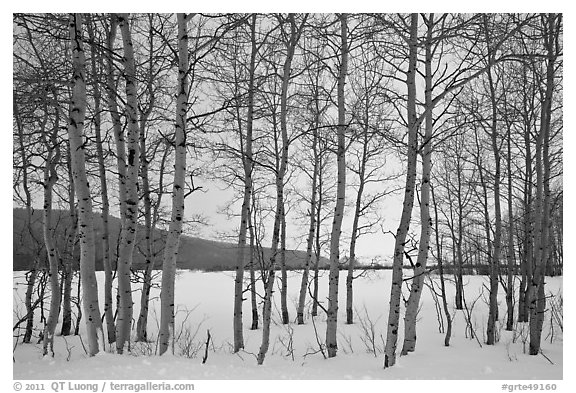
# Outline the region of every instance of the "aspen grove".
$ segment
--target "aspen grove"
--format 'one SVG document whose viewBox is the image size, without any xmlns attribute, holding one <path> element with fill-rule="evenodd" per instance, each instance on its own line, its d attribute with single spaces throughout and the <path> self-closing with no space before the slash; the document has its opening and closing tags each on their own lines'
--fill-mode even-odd
<svg viewBox="0 0 576 393">
<path fill-rule="evenodd" d="M 275 365 L 284 364 L 287 378 L 360 378 L 353 363 L 366 366 L 374 378 L 416 378 L 422 358 L 432 362 L 445 351 L 476 351 L 493 371 L 501 358 L 523 378 L 549 379 L 562 374 L 563 308 L 563 14 L 438 14 L 190 13 L 14 14 L 13 19 L 13 166 L 14 374 L 23 378 L 37 359 L 51 357 L 72 368 L 104 355 L 115 368 L 143 356 L 175 364 L 171 375 L 180 378 L 223 378 L 228 363 L 231 378 L 276 378 Z M 429 378 L 469 378 L 441 371 L 460 366 L 458 358 L 447 355 L 444 365 L 431 366 Z M 177 376 L 179 357 L 199 360 L 188 368 L 203 367 L 213 373 Z M 99 379 L 98 366 L 84 376 Z"/>
</svg>

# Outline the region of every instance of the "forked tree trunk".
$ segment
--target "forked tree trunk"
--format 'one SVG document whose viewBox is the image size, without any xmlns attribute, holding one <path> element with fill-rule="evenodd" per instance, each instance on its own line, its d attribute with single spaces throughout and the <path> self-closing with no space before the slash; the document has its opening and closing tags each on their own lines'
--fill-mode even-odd
<svg viewBox="0 0 576 393">
<path fill-rule="evenodd" d="M 140 120 L 139 122 L 140 134 L 141 177 L 142 181 L 142 196 L 144 207 L 145 233 L 145 265 L 144 269 L 140 303 L 140 308 L 136 330 L 136 340 L 146 342 L 148 339 L 147 326 L 149 307 L 149 297 L 152 285 L 152 274 L 154 266 L 154 251 L 153 247 L 154 241 L 155 222 L 152 218 L 152 203 L 151 201 L 148 169 L 149 161 L 147 156 L 146 137 L 146 130 L 148 119 L 155 105 L 155 94 L 153 84 L 154 77 L 153 73 L 154 55 L 154 30 L 152 24 L 152 20 L 149 20 L 149 35 L 148 39 L 149 47 L 149 63 L 146 81 L 149 98 L 146 109 L 140 113 Z M 160 205 L 161 201 L 159 197 L 157 204 Z M 161 171 L 165 168 L 161 167 Z"/>
<path fill-rule="evenodd" d="M 123 353 L 126 344 L 130 345 L 130 336 L 133 312 L 132 290 L 130 277 L 134 246 L 135 246 L 138 214 L 138 204 L 139 200 L 137 186 L 139 166 L 139 131 L 137 113 L 137 91 L 134 53 L 129 23 L 129 14 L 118 14 L 118 20 L 123 42 L 124 54 L 124 72 L 126 88 L 126 113 L 128 125 L 127 142 L 127 155 L 125 164 L 126 170 L 126 177 L 120 180 L 124 182 L 125 194 L 119 196 L 125 203 L 125 216 L 122 227 L 117 270 L 118 274 L 118 312 L 116 330 L 116 349 L 119 354 Z"/>
<path fill-rule="evenodd" d="M 94 120 L 94 124 L 96 143 L 96 149 L 98 161 L 98 168 L 100 180 L 100 191 L 102 202 L 101 218 L 102 222 L 102 232 L 101 236 L 102 246 L 102 260 L 104 271 L 105 280 L 104 311 L 106 322 L 107 342 L 112 345 L 116 338 L 114 322 L 112 311 L 112 272 L 110 243 L 109 236 L 110 231 L 109 226 L 109 203 L 107 182 L 106 175 L 106 168 L 104 160 L 103 142 L 101 134 L 101 113 L 102 109 L 101 104 L 100 81 L 95 77 L 93 83 L 93 92 L 95 109 Z M 100 73 L 97 67 L 97 60 L 99 55 L 96 51 L 96 47 L 93 43 L 92 50 L 91 64 L 93 75 L 99 75 Z M 88 31 L 90 40 L 94 43 L 94 35 L 91 21 L 89 19 L 88 24 Z"/>
<path fill-rule="evenodd" d="M 243 151 L 242 161 L 244 173 L 244 191 L 237 251 L 236 258 L 236 267 L 234 298 L 233 330 L 234 338 L 234 352 L 237 352 L 244 347 L 242 313 L 243 289 L 245 254 L 247 230 L 250 212 L 250 205 L 252 201 L 252 173 L 254 166 L 252 154 L 252 137 L 254 105 L 254 83 L 256 63 L 257 48 L 256 43 L 256 24 L 257 14 L 251 16 L 250 28 L 251 34 L 251 51 L 249 69 L 248 100 L 246 134 L 245 146 L 240 147 Z"/>
<path fill-rule="evenodd" d="M 172 215 L 165 247 L 162 278 L 161 303 L 161 318 L 159 336 L 159 353 L 163 354 L 167 351 L 170 341 L 174 334 L 174 295 L 176 264 L 184 214 L 184 195 L 186 164 L 186 117 L 188 106 L 187 102 L 188 92 L 188 69 L 189 65 L 188 54 L 187 14 L 177 13 L 178 29 L 178 91 L 176 107 L 175 146 L 175 167 L 172 195 Z"/>
<path fill-rule="evenodd" d="M 120 220 L 123 227 L 126 215 L 126 205 L 124 196 L 126 192 L 125 182 L 126 176 L 126 159 L 124 133 L 120 118 L 120 114 L 116 99 L 117 94 L 116 90 L 115 75 L 115 68 L 112 54 L 114 49 L 114 44 L 117 32 L 118 21 L 115 14 L 111 14 L 110 19 L 110 28 L 108 32 L 106 45 L 109 53 L 106 57 L 106 80 L 107 104 L 110 114 L 114 135 L 116 150 L 118 177 Z M 106 322 L 108 344 L 116 343 L 116 330 L 113 306 L 112 279 L 113 279 L 112 268 L 112 251 L 109 252 L 111 268 L 110 272 L 105 272 L 104 295 L 104 311 Z M 116 266 L 118 266 L 118 254 L 115 258 Z"/>
<path fill-rule="evenodd" d="M 82 14 L 71 14 L 69 27 L 72 50 L 73 83 L 72 104 L 68 133 L 72 155 L 72 165 L 74 185 L 78 199 L 78 213 L 80 248 L 80 270 L 83 293 L 83 312 L 85 316 L 87 330 L 86 334 L 87 348 L 89 356 L 93 356 L 99 352 L 99 333 L 103 335 L 98 297 L 98 291 L 95 270 L 95 240 L 91 198 L 85 165 L 84 144 L 82 140 L 86 106 L 85 61 L 82 36 Z"/>
<path fill-rule="evenodd" d="M 430 186 L 432 162 L 433 113 L 432 92 L 432 31 L 434 27 L 434 14 L 430 14 L 428 21 L 427 39 L 425 45 L 425 104 L 427 111 L 425 118 L 425 135 L 422 144 L 422 179 L 420 193 L 420 219 L 421 228 L 417 261 L 413 271 L 413 278 L 405 314 L 405 328 L 403 348 L 401 353 L 404 355 L 415 350 L 416 342 L 416 327 L 417 317 L 425 276 L 425 271 L 428 259 L 432 221 L 430 213 Z"/>
<path fill-rule="evenodd" d="M 417 48 L 418 14 L 412 14 L 410 25 L 409 52 L 409 62 L 406 82 L 408 93 L 407 102 L 408 136 L 407 159 L 407 166 L 404 198 L 400 224 L 396 233 L 392 272 L 392 278 L 385 351 L 384 368 L 391 367 L 395 364 L 400 314 L 400 305 L 402 286 L 402 272 L 406 237 L 409 230 L 411 216 L 414 200 L 414 193 L 416 177 L 416 168 L 418 144 L 417 138 L 416 113 L 416 84 L 415 80 L 417 63 Z"/>
<path fill-rule="evenodd" d="M 280 254 L 281 266 L 286 254 L 282 249 L 285 245 L 281 238 L 281 232 L 285 224 L 284 191 L 284 178 L 286 173 L 288 161 L 289 145 L 287 126 L 287 121 L 288 89 L 291 76 L 291 69 L 292 61 L 298 40 L 303 30 L 304 22 L 299 26 L 296 25 L 294 14 L 288 14 L 288 18 L 290 25 L 290 33 L 287 44 L 287 52 L 283 68 L 281 92 L 280 123 L 282 144 L 280 157 L 276 156 L 276 206 L 274 224 L 272 235 L 271 255 L 268 270 L 268 279 L 266 285 L 263 310 L 263 332 L 262 341 L 259 352 L 257 356 L 257 364 L 262 365 L 266 356 L 269 346 L 269 339 L 272 304 L 272 296 L 274 283 L 277 253 L 279 242 L 281 246 Z M 282 317 L 288 319 L 287 308 L 282 310 Z M 287 290 L 283 283 L 283 291 Z M 283 280 L 286 273 L 282 272 Z"/>
<path fill-rule="evenodd" d="M 338 306 L 339 266 L 340 253 L 339 253 L 341 230 L 344 210 L 346 186 L 346 164 L 345 155 L 346 149 L 345 138 L 346 128 L 345 85 L 346 77 L 348 70 L 348 33 L 347 14 L 342 14 L 339 16 L 340 22 L 340 42 L 341 56 L 337 87 L 338 118 L 337 135 L 337 180 L 336 203 L 331 233 L 330 248 L 330 263 L 328 297 L 326 339 L 326 346 L 328 357 L 335 357 L 337 353 L 337 328 Z"/>
<path fill-rule="evenodd" d="M 541 338 L 546 302 L 544 286 L 544 279 L 546 266 L 550 253 L 550 190 L 549 186 L 550 182 L 551 167 L 549 150 L 553 92 L 554 90 L 555 64 L 557 56 L 555 49 L 561 28 L 561 15 L 549 14 L 542 17 L 545 33 L 544 41 L 547 52 L 546 67 L 546 88 L 542 101 L 539 131 L 536 146 L 536 168 L 537 180 L 536 203 L 536 243 L 533 278 L 531 282 L 530 317 L 529 322 L 530 334 L 529 355 L 536 355 L 540 353 Z"/>
</svg>

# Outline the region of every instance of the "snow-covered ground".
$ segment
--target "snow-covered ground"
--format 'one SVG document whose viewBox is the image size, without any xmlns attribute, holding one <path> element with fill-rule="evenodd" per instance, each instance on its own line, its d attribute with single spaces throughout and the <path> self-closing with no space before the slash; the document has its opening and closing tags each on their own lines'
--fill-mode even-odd
<svg viewBox="0 0 576 393">
<path fill-rule="evenodd" d="M 453 335 L 450 347 L 444 347 L 444 334 L 440 332 L 435 303 L 428 287 L 424 290 L 418 325 L 418 340 L 415 352 L 399 358 L 395 367 L 383 369 L 383 354 L 391 271 L 371 272 L 355 281 L 356 324 L 345 325 L 345 273 L 340 274 L 339 349 L 337 358 L 325 360 L 319 350 L 318 340 L 323 343 L 325 335 L 325 319 L 320 309 L 314 325 L 308 314 L 305 325 L 292 324 L 285 326 L 279 324 L 279 290 L 275 291 L 275 322 L 271 332 L 270 350 L 263 366 L 257 366 L 255 356 L 260 346 L 262 330 L 250 331 L 251 317 L 249 294 L 244 305 L 245 351 L 234 355 L 231 350 L 232 335 L 233 273 L 208 273 L 180 271 L 176 283 L 176 302 L 177 306 L 175 355 L 155 356 L 156 342 L 133 344 L 130 354 L 114 355 L 109 349 L 91 358 L 85 355 L 80 337 L 55 337 L 55 358 L 42 358 L 41 344 L 18 344 L 14 352 L 13 379 L 109 379 L 124 380 L 273 379 L 437 379 L 558 380 L 563 378 L 563 338 L 561 329 L 551 322 L 550 313 L 546 314 L 542 345 L 543 355 L 528 356 L 528 326 L 518 325 L 515 332 L 504 331 L 506 308 L 503 291 L 500 287 L 500 303 L 499 342 L 494 346 L 484 346 L 484 334 L 487 317 L 486 277 L 467 276 L 465 290 L 468 307 L 473 307 L 471 321 L 479 340 L 469 337 L 463 312 L 450 309 L 454 316 Z M 23 313 L 24 273 L 14 272 L 14 319 Z M 289 310 L 293 320 L 300 281 L 299 272 L 289 272 Z M 148 328 L 155 339 L 159 320 L 159 289 L 153 292 Z M 546 278 L 547 295 L 562 295 L 562 277 Z M 201 364 L 208 329 L 212 337 L 207 362 Z M 323 272 L 319 298 L 325 300 L 327 290 L 327 272 Z M 138 286 L 134 286 L 134 319 L 138 316 L 140 291 Z M 448 283 L 449 298 L 453 299 L 453 285 Z M 402 346 L 402 324 L 397 350 Z"/>
</svg>

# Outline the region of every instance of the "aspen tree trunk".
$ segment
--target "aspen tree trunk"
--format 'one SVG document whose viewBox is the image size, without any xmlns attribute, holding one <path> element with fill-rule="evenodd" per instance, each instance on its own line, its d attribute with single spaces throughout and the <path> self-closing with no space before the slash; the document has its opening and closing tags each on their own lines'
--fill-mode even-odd
<svg viewBox="0 0 576 393">
<path fill-rule="evenodd" d="M 297 27 L 294 14 L 288 14 L 288 20 L 290 24 L 290 33 L 289 40 L 285 43 L 287 47 L 287 53 L 283 68 L 281 95 L 281 104 L 280 121 L 283 143 L 283 166 L 281 169 L 282 179 L 281 183 L 276 183 L 284 188 L 284 177 L 286 170 L 288 158 L 288 136 L 287 132 L 288 98 L 288 89 L 291 77 L 291 67 L 297 43 L 303 30 L 304 23 L 308 17 L 304 15 L 304 20 L 301 25 Z M 280 255 L 281 283 L 281 308 L 282 324 L 289 324 L 289 315 L 287 305 L 287 294 L 288 288 L 287 284 L 286 259 L 286 211 L 283 197 L 281 198 L 281 210 Z"/>
<path fill-rule="evenodd" d="M 297 324 L 304 324 L 304 309 L 306 301 L 306 297 L 308 286 L 308 282 L 311 259 L 312 259 L 313 246 L 316 224 L 316 186 L 318 174 L 318 153 L 317 149 L 318 139 L 318 122 L 317 119 L 314 126 L 312 150 L 314 155 L 314 163 L 312 179 L 312 189 L 309 214 L 310 214 L 310 221 L 307 242 L 306 257 L 299 294 L 299 299 L 297 311 Z"/>
<path fill-rule="evenodd" d="M 115 14 L 111 14 L 110 21 L 110 27 L 107 38 L 107 51 L 109 52 L 106 63 L 106 79 L 107 105 L 110 113 L 113 129 L 116 148 L 120 211 L 120 220 L 123 228 L 126 215 L 126 205 L 124 196 L 126 192 L 125 182 L 126 180 L 126 161 L 124 133 L 120 118 L 116 97 L 115 69 L 112 55 L 117 31 L 118 21 Z M 104 297 L 104 310 L 109 344 L 116 342 L 116 330 L 113 306 L 112 281 L 113 278 L 112 269 L 109 273 L 105 272 Z M 116 256 L 116 266 L 118 266 L 118 256 Z M 109 254 L 112 258 L 111 250 Z"/>
<path fill-rule="evenodd" d="M 251 39 L 251 51 L 249 69 L 248 100 L 246 140 L 245 145 L 241 147 L 243 151 L 242 161 L 244 173 L 244 191 L 238 242 L 234 297 L 233 334 L 234 332 L 234 352 L 237 352 L 244 347 L 242 312 L 244 269 L 247 230 L 250 211 L 250 207 L 252 191 L 252 173 L 254 165 L 252 154 L 252 137 L 254 110 L 254 83 L 256 63 L 257 48 L 256 43 L 256 24 L 257 14 L 252 14 L 250 23 Z"/>
<path fill-rule="evenodd" d="M 94 76 L 93 85 L 93 94 L 95 110 L 94 119 L 94 124 L 96 143 L 96 149 L 98 161 L 98 168 L 100 180 L 100 190 L 102 202 L 101 218 L 102 222 L 102 232 L 101 236 L 104 274 L 105 278 L 105 284 L 104 311 L 106 322 L 107 339 L 109 344 L 115 343 L 115 329 L 112 311 L 112 270 L 110 252 L 111 254 L 109 235 L 110 231 L 109 226 L 109 203 L 107 183 L 101 132 L 101 113 L 102 109 L 101 104 L 100 81 Z M 92 72 L 95 76 L 100 74 L 96 62 L 98 55 L 93 44 L 92 49 L 91 64 Z M 94 35 L 92 25 L 92 21 L 87 22 L 89 39 L 94 43 Z"/>
<path fill-rule="evenodd" d="M 152 285 L 152 274 L 154 266 L 154 252 L 153 247 L 154 239 L 155 223 L 152 218 L 152 204 L 150 196 L 150 190 L 148 170 L 149 160 L 148 162 L 146 143 L 146 128 L 148 120 L 155 104 L 155 94 L 153 86 L 154 42 L 154 33 L 152 17 L 153 16 L 149 15 L 149 28 L 148 32 L 149 56 L 149 66 L 146 80 L 148 93 L 150 98 L 145 110 L 141 111 L 139 124 L 140 132 L 140 146 L 142 189 L 142 197 L 144 205 L 145 233 L 145 266 L 144 270 L 140 304 L 140 310 L 136 329 L 137 341 L 147 341 L 147 323 L 149 307 L 149 296 Z M 161 201 L 159 197 L 158 207 Z M 165 167 L 161 167 L 161 171 Z"/>
<path fill-rule="evenodd" d="M 347 19 L 347 14 L 342 14 L 339 16 L 341 28 L 340 34 L 341 48 L 341 57 L 337 88 L 338 117 L 337 138 L 337 179 L 336 204 L 334 212 L 334 217 L 332 225 L 330 245 L 330 263 L 328 297 L 326 340 L 326 345 L 328 357 L 335 357 L 337 353 L 337 328 L 338 306 L 339 262 L 340 256 L 339 251 L 342 221 L 344 212 L 346 181 L 345 142 L 345 135 L 347 127 L 346 122 L 345 91 L 345 82 L 348 69 L 348 43 L 347 36 L 348 32 Z"/>
<path fill-rule="evenodd" d="M 416 167 L 418 143 L 417 139 L 416 108 L 416 88 L 415 77 L 417 65 L 417 48 L 418 14 L 411 14 L 409 46 L 409 62 L 406 81 L 408 93 L 407 101 L 408 137 L 407 166 L 404 200 L 400 223 L 396 233 L 393 263 L 392 281 L 385 350 L 384 368 L 391 367 L 396 363 L 396 352 L 400 314 L 400 305 L 402 285 L 402 272 L 406 237 L 409 230 L 411 216 L 414 200 L 414 193 L 416 177 Z"/>
<path fill-rule="evenodd" d="M 545 256 L 544 256 L 546 237 L 546 231 L 544 225 L 544 215 L 543 208 L 544 202 L 543 193 L 543 181 L 542 154 L 543 136 L 544 132 L 543 127 L 544 119 L 541 119 L 541 126 L 536 143 L 536 186 L 535 211 L 535 238 L 534 261 L 532 276 L 529 284 L 530 288 L 529 293 L 529 328 L 530 334 L 529 355 L 537 355 L 540 351 L 541 333 L 544 308 L 544 266 Z M 543 107 L 541 115 L 545 116 Z"/>
<path fill-rule="evenodd" d="M 262 341 L 257 358 L 257 364 L 262 365 L 269 347 L 270 326 L 272 309 L 272 301 L 271 301 L 273 289 L 275 278 L 275 271 L 272 267 L 268 273 L 267 279 L 265 283 L 265 292 L 263 308 L 262 314 L 263 316 L 263 326 Z M 271 257 L 275 259 L 275 256 Z"/>
<path fill-rule="evenodd" d="M 501 215 L 500 184 L 501 168 L 500 155 L 497 137 L 497 100 L 494 82 L 492 76 L 492 69 L 488 68 L 487 75 L 489 84 L 492 109 L 491 130 L 490 128 L 491 143 L 494 156 L 495 165 L 494 182 L 494 200 L 495 222 L 494 239 L 493 254 L 491 259 L 490 280 L 489 312 L 486 335 L 487 335 L 486 345 L 494 345 L 496 342 L 496 328 L 495 324 L 498 319 L 498 304 L 497 297 L 499 285 L 498 281 L 499 277 L 499 269 L 501 249 L 501 240 L 502 224 Z M 488 37 L 488 28 L 487 19 L 485 16 L 485 28 Z"/>
<path fill-rule="evenodd" d="M 53 344 L 55 331 L 59 316 L 61 297 L 58 273 L 59 271 L 59 260 L 54 238 L 52 223 L 52 213 L 53 187 L 56 183 L 58 179 L 56 168 L 57 163 L 60 161 L 60 152 L 57 140 L 57 135 L 59 128 L 59 111 L 56 107 L 56 117 L 53 131 L 48 142 L 44 133 L 42 136 L 48 152 L 44 169 L 44 179 L 43 183 L 44 191 L 43 219 L 44 223 L 43 228 L 43 236 L 48 258 L 49 268 L 48 275 L 50 283 L 51 295 L 49 316 L 44 328 L 43 341 L 43 355 L 47 356 L 49 349 L 52 356 L 54 356 Z"/>
<path fill-rule="evenodd" d="M 130 277 L 130 272 L 136 236 L 138 213 L 138 202 L 139 202 L 137 185 L 139 166 L 139 131 L 137 115 L 137 94 L 135 64 L 133 47 L 129 23 L 129 14 L 118 14 L 118 20 L 123 42 L 124 54 L 124 72 L 126 87 L 126 105 L 125 110 L 128 123 L 127 143 L 126 176 L 124 180 L 125 194 L 120 196 L 125 202 L 125 217 L 122 227 L 118 261 L 118 313 L 116 329 L 116 348 L 118 353 L 122 354 L 127 343 L 130 347 L 130 336 L 133 312 L 132 291 Z"/>
<path fill-rule="evenodd" d="M 432 91 L 432 31 L 434 27 L 434 14 L 430 14 L 428 21 L 427 39 L 425 45 L 425 104 L 427 111 L 425 118 L 425 133 L 422 150 L 422 178 L 420 194 L 420 208 L 421 228 L 417 261 L 414 269 L 411 289 L 406 308 L 404 323 L 405 332 L 402 355 L 415 351 L 416 339 L 416 322 L 424 280 L 425 270 L 427 263 L 430 244 L 430 236 L 432 228 L 432 221 L 430 213 L 430 182 L 432 162 L 432 138 L 433 134 Z"/>
<path fill-rule="evenodd" d="M 117 97 L 115 77 L 116 73 L 112 54 L 114 53 L 114 45 L 119 21 L 116 14 L 111 14 L 110 19 L 110 27 L 107 38 L 107 48 L 108 54 L 106 64 L 106 79 L 107 103 L 110 113 L 114 134 L 116 149 L 119 182 L 118 183 L 119 190 L 120 216 L 122 223 L 126 218 L 126 205 L 124 196 L 126 192 L 126 150 L 124 133 L 117 102 Z"/>
<path fill-rule="evenodd" d="M 16 121 L 18 134 L 19 150 L 22 161 L 22 185 L 26 198 L 26 220 L 25 224 L 30 230 L 30 235 L 33 236 L 31 229 L 32 215 L 32 198 L 28 184 L 28 160 L 25 148 L 24 131 L 16 100 L 16 96 L 14 93 L 13 98 L 13 114 Z M 37 276 L 37 257 L 35 257 L 31 270 L 27 275 L 27 288 L 25 296 L 25 304 L 27 316 L 25 333 L 23 339 L 23 343 L 30 343 L 33 331 L 34 315 L 34 308 L 32 303 L 32 299 Z"/>
<path fill-rule="evenodd" d="M 162 278 L 161 301 L 161 318 L 159 336 L 159 351 L 160 355 L 164 354 L 168 348 L 170 340 L 174 334 L 174 295 L 176 264 L 184 214 L 184 195 L 186 164 L 186 117 L 188 106 L 187 102 L 188 92 L 188 70 L 189 66 L 188 53 L 187 14 L 177 13 L 178 29 L 178 91 L 176 108 L 175 143 L 175 168 L 172 195 L 172 215 L 165 247 Z"/>
<path fill-rule="evenodd" d="M 85 162 L 84 144 L 82 140 L 86 106 L 85 59 L 82 36 L 82 14 L 71 14 L 69 26 L 72 50 L 73 86 L 71 115 L 68 130 L 70 146 L 72 153 L 72 164 L 74 185 L 78 199 L 78 211 L 80 250 L 80 270 L 83 293 L 83 314 L 85 314 L 87 332 L 86 336 L 89 356 L 93 356 L 99 352 L 98 336 L 103 333 L 98 298 L 98 292 L 95 271 L 95 239 L 91 197 L 86 173 Z"/>
<path fill-rule="evenodd" d="M 529 355 L 536 355 L 540 353 L 541 336 L 546 305 L 544 285 L 545 268 L 549 257 L 550 247 L 549 221 L 550 211 L 550 192 L 549 185 L 551 168 L 549 150 L 551 117 L 552 111 L 552 102 L 554 86 L 555 61 L 557 56 L 555 52 L 555 44 L 560 31 L 561 15 L 549 14 L 542 17 L 545 31 L 544 43 L 547 51 L 546 68 L 546 87 L 541 108 L 540 127 L 536 144 L 536 171 L 537 179 L 536 202 L 536 241 L 534 271 L 531 283 L 530 314 L 529 324 L 530 334 Z"/>
</svg>

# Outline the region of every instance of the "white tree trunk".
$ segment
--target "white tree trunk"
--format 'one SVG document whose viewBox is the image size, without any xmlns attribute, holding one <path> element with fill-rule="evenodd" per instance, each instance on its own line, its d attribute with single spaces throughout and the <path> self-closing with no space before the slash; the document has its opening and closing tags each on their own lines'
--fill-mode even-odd
<svg viewBox="0 0 576 393">
<path fill-rule="evenodd" d="M 88 346 L 88 355 L 93 356 L 99 352 L 99 334 L 103 335 L 98 297 L 97 282 L 95 272 L 95 244 L 91 197 L 86 173 L 85 162 L 84 144 L 82 140 L 86 106 L 85 59 L 83 48 L 81 31 L 82 27 L 82 14 L 71 14 L 70 21 L 70 31 L 72 51 L 73 79 L 72 106 L 70 121 L 68 129 L 70 143 L 74 184 L 78 200 L 78 213 L 80 248 L 80 270 L 83 293 L 83 309 L 87 328 L 86 339 Z"/>
<path fill-rule="evenodd" d="M 112 278 L 111 255 L 109 235 L 109 205 L 108 190 L 104 157 L 101 133 L 101 108 L 100 80 L 96 77 L 99 71 L 97 67 L 97 60 L 100 54 L 95 50 L 94 35 L 92 25 L 92 21 L 88 21 L 88 28 L 89 38 L 93 43 L 92 47 L 91 66 L 94 77 L 93 84 L 93 91 L 95 111 L 94 116 L 94 125 L 98 163 L 98 169 L 100 180 L 100 193 L 102 201 L 102 208 L 101 212 L 102 228 L 101 238 L 102 242 L 102 261 L 104 270 L 105 280 L 104 312 L 106 321 L 106 328 L 108 343 L 112 344 L 116 338 L 113 312 L 112 307 Z"/>
<path fill-rule="evenodd" d="M 159 353 L 162 354 L 166 352 L 174 332 L 174 297 L 176 264 L 184 214 L 184 195 L 186 164 L 186 123 L 188 88 L 188 43 L 186 14 L 181 13 L 177 15 L 178 27 L 178 89 L 176 113 L 175 138 L 175 168 L 172 195 L 172 215 L 165 247 L 163 266 L 161 298 L 161 317 L 159 337 Z"/>
<path fill-rule="evenodd" d="M 557 55 L 555 48 L 555 43 L 560 33 L 562 15 L 548 14 L 542 22 L 547 24 L 546 29 L 547 35 L 544 39 L 545 47 L 547 51 L 546 68 L 545 92 L 542 98 L 540 125 L 536 146 L 536 172 L 537 176 L 536 199 L 536 242 L 533 277 L 531 282 L 530 315 L 529 321 L 530 333 L 529 355 L 536 355 L 540 353 L 541 338 L 546 304 L 544 275 L 550 252 L 550 230 L 549 226 L 550 218 L 550 188 L 549 190 L 551 167 L 549 149 L 552 108 L 552 101 L 554 88 L 555 66 Z"/>
<path fill-rule="evenodd" d="M 416 115 L 416 88 L 415 77 L 417 65 L 417 48 L 418 14 L 411 14 L 409 46 L 409 63 L 406 82 L 408 93 L 407 101 L 408 135 L 407 167 L 404 199 L 400 223 L 396 233 L 394 254 L 390 301 L 386 339 L 384 367 L 392 367 L 395 363 L 400 314 L 400 305 L 402 285 L 402 270 L 406 237 L 409 230 L 414 198 L 414 194 L 416 175 L 417 149 L 418 149 Z"/>
<path fill-rule="evenodd" d="M 245 146 L 240 147 L 243 151 L 242 161 L 244 173 L 244 191 L 242 208 L 237 253 L 234 300 L 233 329 L 234 337 L 234 352 L 237 352 L 244 347 L 242 315 L 243 289 L 243 285 L 247 228 L 249 220 L 252 189 L 252 173 L 254 166 L 252 155 L 252 140 L 254 97 L 254 83 L 257 51 L 256 42 L 256 21 L 257 15 L 253 14 L 251 18 L 251 52 L 249 68 L 248 101 L 248 107 Z"/>
<path fill-rule="evenodd" d="M 425 105 L 428 110 L 425 119 L 425 135 L 422 144 L 422 177 L 420 193 L 420 207 L 421 229 L 417 261 L 413 273 L 412 285 L 406 307 L 405 318 L 405 330 L 402 354 L 404 355 L 415 350 L 416 340 L 416 327 L 417 317 L 424 280 L 425 274 L 425 270 L 428 258 L 432 221 L 430 213 L 430 187 L 432 160 L 433 112 L 432 95 L 432 30 L 434 26 L 434 13 L 428 19 L 428 25 L 427 40 L 425 46 Z"/>
<path fill-rule="evenodd" d="M 346 180 L 345 139 L 346 128 L 345 85 L 348 63 L 348 42 L 347 37 L 348 33 L 347 18 L 347 14 L 341 14 L 339 18 L 341 27 L 340 32 L 341 52 L 341 56 L 337 90 L 338 114 L 337 141 L 337 179 L 336 204 L 334 212 L 334 217 L 332 225 L 330 245 L 330 263 L 327 316 L 326 343 L 327 352 L 329 357 L 335 357 L 337 352 L 337 327 L 338 305 L 339 263 L 340 256 L 339 251 L 342 221 L 344 212 Z"/>
<path fill-rule="evenodd" d="M 137 93 L 135 63 L 133 47 L 129 23 L 129 14 L 118 14 L 118 20 L 123 42 L 124 54 L 124 72 L 126 87 L 126 106 L 125 110 L 128 122 L 126 167 L 126 176 L 123 180 L 126 194 L 119 196 L 125 202 L 125 217 L 123 221 L 118 261 L 118 313 L 116 329 L 116 348 L 118 353 L 122 354 L 126 344 L 130 345 L 130 337 L 133 309 L 132 293 L 130 277 L 130 272 L 136 236 L 138 213 L 138 197 L 137 186 L 139 166 L 139 133 L 137 113 Z"/>
</svg>

